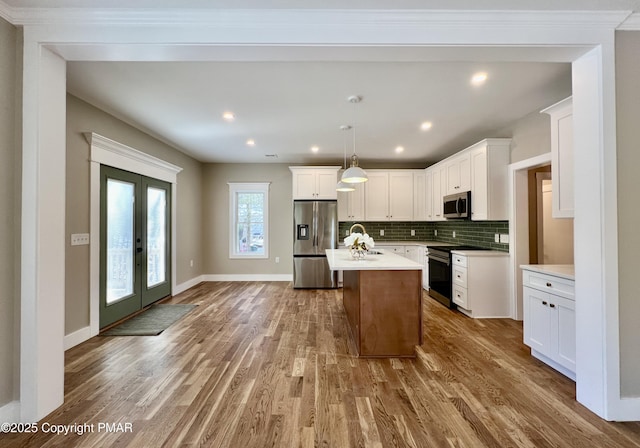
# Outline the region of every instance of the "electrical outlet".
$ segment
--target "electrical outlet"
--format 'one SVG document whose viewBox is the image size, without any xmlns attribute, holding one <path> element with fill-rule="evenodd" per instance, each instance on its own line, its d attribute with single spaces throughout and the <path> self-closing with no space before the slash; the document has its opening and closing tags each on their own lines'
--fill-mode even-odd
<svg viewBox="0 0 640 448">
<path fill-rule="evenodd" d="M 279 263 L 280 261 L 280 257 L 275 257 L 275 263 Z"/>
<path fill-rule="evenodd" d="M 411 232 L 411 236 L 415 236 L 415 230 L 412 229 Z"/>
<path fill-rule="evenodd" d="M 500 243 L 507 244 L 509 244 L 509 235 L 507 234 L 500 234 Z"/>
<path fill-rule="evenodd" d="M 380 231 L 380 236 L 384 236 L 384 232 L 385 232 L 382 228 Z"/>
<path fill-rule="evenodd" d="M 455 238 L 456 238 L 456 231 L 453 231 L 452 233 L 452 237 Z"/>
<path fill-rule="evenodd" d="M 499 238 L 499 234 L 497 232 L 494 236 L 494 239 L 495 243 L 499 243 L 500 242 Z"/>
<path fill-rule="evenodd" d="M 345 236 L 349 236 L 350 232 L 349 234 L 349 230 L 345 230 Z"/>
<path fill-rule="evenodd" d="M 90 243 L 90 235 L 87 233 L 83 234 L 72 234 L 71 237 L 71 244 L 72 246 L 83 245 L 89 245 Z"/>
<path fill-rule="evenodd" d="M 437 236 L 438 234 L 438 233 L 437 229 L 434 229 L 434 236 Z"/>
</svg>

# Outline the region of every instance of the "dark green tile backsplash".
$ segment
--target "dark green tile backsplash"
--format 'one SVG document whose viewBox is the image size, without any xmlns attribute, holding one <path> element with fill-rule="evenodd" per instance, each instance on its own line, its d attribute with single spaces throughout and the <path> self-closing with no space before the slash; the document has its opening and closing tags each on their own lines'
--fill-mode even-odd
<svg viewBox="0 0 640 448">
<path fill-rule="evenodd" d="M 508 221 L 478 221 L 457 220 L 453 221 L 433 222 L 358 222 L 364 225 L 369 235 L 373 237 L 375 241 L 426 241 L 439 241 L 463 245 L 469 245 L 508 252 L 509 248 L 508 244 L 495 243 L 494 238 L 496 233 L 501 234 L 509 234 L 509 228 Z M 342 240 L 354 222 L 339 222 L 339 228 Z M 384 230 L 385 235 L 381 238 L 379 230 Z M 411 229 L 415 230 L 415 236 L 411 236 Z M 456 237 L 452 238 L 455 230 Z M 437 229 L 437 236 L 434 234 Z"/>
</svg>

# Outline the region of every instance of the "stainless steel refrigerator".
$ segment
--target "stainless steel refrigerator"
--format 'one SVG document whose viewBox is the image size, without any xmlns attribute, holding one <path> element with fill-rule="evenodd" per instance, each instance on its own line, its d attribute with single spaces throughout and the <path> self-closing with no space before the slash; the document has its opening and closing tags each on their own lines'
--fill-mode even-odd
<svg viewBox="0 0 640 448">
<path fill-rule="evenodd" d="M 337 273 L 329 270 L 325 249 L 332 249 L 337 248 L 338 227 L 337 208 L 337 200 L 295 200 L 294 205 L 294 240 L 293 249 L 294 277 L 293 284 L 294 288 L 337 288 Z"/>
</svg>

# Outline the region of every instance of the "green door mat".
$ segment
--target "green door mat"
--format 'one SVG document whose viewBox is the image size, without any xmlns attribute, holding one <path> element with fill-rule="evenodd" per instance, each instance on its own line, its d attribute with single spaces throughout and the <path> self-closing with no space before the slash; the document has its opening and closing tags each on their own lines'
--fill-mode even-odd
<svg viewBox="0 0 640 448">
<path fill-rule="evenodd" d="M 153 336 L 158 335 L 197 306 L 190 304 L 161 304 L 154 305 L 140 314 L 100 334 L 102 336 Z"/>
</svg>

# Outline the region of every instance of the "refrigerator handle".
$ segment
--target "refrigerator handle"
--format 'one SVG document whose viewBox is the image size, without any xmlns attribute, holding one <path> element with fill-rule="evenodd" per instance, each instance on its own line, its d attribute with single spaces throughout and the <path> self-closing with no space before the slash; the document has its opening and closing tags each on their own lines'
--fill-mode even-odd
<svg viewBox="0 0 640 448">
<path fill-rule="evenodd" d="M 317 246 L 318 242 L 317 233 L 318 235 L 318 220 L 317 216 L 318 212 L 318 206 L 317 202 L 314 202 L 313 205 L 313 246 Z"/>
</svg>

